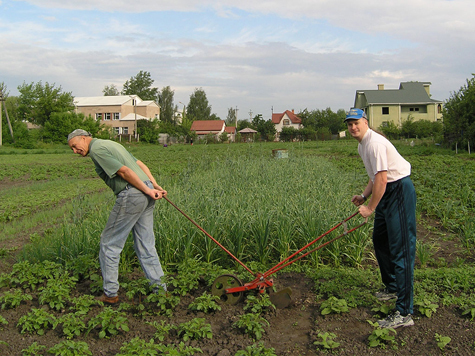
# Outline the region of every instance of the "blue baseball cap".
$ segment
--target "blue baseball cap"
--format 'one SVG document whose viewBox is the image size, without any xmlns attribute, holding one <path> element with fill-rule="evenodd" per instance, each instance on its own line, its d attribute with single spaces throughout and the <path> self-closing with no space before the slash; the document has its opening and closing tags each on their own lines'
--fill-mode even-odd
<svg viewBox="0 0 475 356">
<path fill-rule="evenodd" d="M 363 118 L 366 119 L 366 114 L 363 110 L 355 108 L 352 108 L 348 113 L 344 121 L 346 122 L 347 120 L 354 119 L 359 119 Z"/>
</svg>

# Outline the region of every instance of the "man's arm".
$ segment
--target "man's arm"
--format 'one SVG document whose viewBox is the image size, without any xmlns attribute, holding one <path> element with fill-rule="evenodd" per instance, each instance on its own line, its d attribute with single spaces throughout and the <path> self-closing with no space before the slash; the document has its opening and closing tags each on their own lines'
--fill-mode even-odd
<svg viewBox="0 0 475 356">
<path fill-rule="evenodd" d="M 359 209 L 359 213 L 365 218 L 370 216 L 374 211 L 382 198 L 385 192 L 387 183 L 387 171 L 379 171 L 375 176 L 374 181 L 372 184 L 371 192 L 368 194 L 372 194 L 368 205 L 361 205 Z M 369 187 L 369 184 L 364 192 L 365 196 Z"/>
<path fill-rule="evenodd" d="M 162 198 L 163 190 L 153 189 L 149 188 L 138 176 L 135 172 L 126 166 L 122 166 L 117 172 L 117 176 L 118 175 L 136 188 L 143 192 L 145 194 L 151 197 L 156 200 Z"/>
<path fill-rule="evenodd" d="M 142 161 L 138 160 L 136 162 L 139 166 L 144 172 L 152 183 L 155 189 L 160 190 L 164 192 L 163 195 L 165 196 L 167 193 L 162 187 L 158 185 L 155 179 L 151 173 L 148 167 Z"/>
</svg>

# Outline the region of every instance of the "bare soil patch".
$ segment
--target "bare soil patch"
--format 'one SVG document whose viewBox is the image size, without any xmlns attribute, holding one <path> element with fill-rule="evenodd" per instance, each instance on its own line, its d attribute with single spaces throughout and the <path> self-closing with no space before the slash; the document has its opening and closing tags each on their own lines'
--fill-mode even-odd
<svg viewBox="0 0 475 356">
<path fill-rule="evenodd" d="M 337 335 L 336 341 L 342 344 L 334 353 L 343 356 L 382 355 L 475 355 L 475 326 L 455 308 L 440 306 L 436 313 L 430 318 L 414 313 L 415 326 L 397 329 L 396 348 L 369 348 L 368 337 L 374 329 L 366 320 L 377 321 L 370 308 L 353 308 L 347 313 L 322 316 L 320 312 L 321 300 L 317 300 L 315 293 L 315 282 L 302 273 L 284 272 L 275 277 L 276 289 L 292 288 L 292 301 L 289 307 L 269 312 L 263 316 L 269 323 L 261 340 L 267 348 L 274 347 L 276 355 L 327 355 L 328 352 L 318 349 L 314 344 L 318 339 L 318 332 L 331 332 Z M 203 355 L 218 356 L 233 355 L 237 352 L 257 342 L 232 325 L 244 313 L 243 304 L 233 305 L 222 304 L 222 310 L 207 314 L 191 311 L 188 307 L 191 302 L 206 291 L 210 293 L 210 287 L 202 283 L 198 289 L 182 297 L 171 318 L 156 315 L 138 316 L 128 313 L 128 320 L 130 331 L 107 339 L 100 339 L 95 329 L 87 336 L 82 335 L 74 340 L 87 342 L 93 355 L 113 356 L 118 353 L 123 343 L 139 337 L 149 342 L 156 330 L 145 322 L 163 320 L 170 324 L 177 326 L 194 318 L 204 318 L 211 326 L 213 333 L 212 339 L 188 341 L 184 344 L 201 348 Z M 55 330 L 47 330 L 44 336 L 24 334 L 20 334 L 17 324 L 21 316 L 25 315 L 33 308 L 39 308 L 38 298 L 34 298 L 31 302 L 24 303 L 19 307 L 9 310 L 1 310 L 0 314 L 8 321 L 8 325 L 0 325 L 0 340 L 7 344 L 0 344 L 0 355 L 21 355 L 21 350 L 26 348 L 34 342 L 47 346 L 46 350 L 65 339 L 59 328 Z M 467 257 L 454 247 L 454 241 L 446 239 L 437 252 L 450 264 L 458 257 Z M 88 294 L 90 290 L 89 282 L 82 282 L 77 285 L 72 297 Z M 452 339 L 442 352 L 437 345 L 434 337 L 436 333 Z M 430 229 L 420 226 L 419 236 L 426 241 L 435 239 L 440 242 Z M 179 344 L 182 340 L 173 330 L 164 343 Z M 88 318 L 98 314 L 103 308 L 96 306 L 90 313 Z M 59 312 L 50 310 L 57 317 L 69 312 L 67 308 Z M 121 301 L 130 302 L 121 290 Z M 147 304 L 146 309 L 153 313 L 153 306 Z M 0 295 L 7 289 L 2 288 Z"/>
</svg>

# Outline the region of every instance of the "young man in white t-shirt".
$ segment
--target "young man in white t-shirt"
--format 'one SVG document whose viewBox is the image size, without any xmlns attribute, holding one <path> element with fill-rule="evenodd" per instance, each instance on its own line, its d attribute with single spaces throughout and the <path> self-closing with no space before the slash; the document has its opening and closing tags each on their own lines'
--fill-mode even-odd
<svg viewBox="0 0 475 356">
<path fill-rule="evenodd" d="M 415 218 L 416 196 L 414 187 L 410 178 L 411 166 L 398 152 L 388 139 L 369 128 L 365 112 L 360 109 L 351 109 L 345 119 L 349 132 L 358 142 L 358 152 L 364 163 L 369 180 L 362 194 L 353 196 L 352 201 L 359 209 L 359 213 L 366 218 L 374 214 L 373 242 L 383 282 L 386 287 L 383 291 L 376 293 L 376 297 L 381 300 L 397 299 L 395 311 L 385 319 L 377 321 L 381 327 L 392 328 L 403 326 L 410 326 L 414 324 L 411 314 L 413 313 L 413 282 L 416 245 L 416 222 Z M 364 205 L 368 198 L 368 204 Z"/>
</svg>

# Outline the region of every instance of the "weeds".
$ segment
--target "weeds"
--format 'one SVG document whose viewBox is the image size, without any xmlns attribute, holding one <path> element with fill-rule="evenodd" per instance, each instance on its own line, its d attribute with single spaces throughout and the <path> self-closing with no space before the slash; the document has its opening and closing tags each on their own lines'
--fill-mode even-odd
<svg viewBox="0 0 475 356">
<path fill-rule="evenodd" d="M 154 338 L 158 339 L 162 343 L 168 335 L 171 330 L 176 328 L 174 326 L 166 323 L 163 319 L 160 323 L 157 321 L 150 322 L 146 322 L 146 324 L 153 326 L 156 330 L 155 335 L 154 333 Z"/>
<path fill-rule="evenodd" d="M 233 325 L 233 326 L 242 330 L 248 335 L 254 339 L 259 340 L 262 336 L 265 331 L 264 326 L 268 326 L 269 322 L 265 319 L 259 315 L 250 313 L 248 313 L 240 316 L 240 317 Z"/>
<path fill-rule="evenodd" d="M 444 336 L 440 335 L 437 333 L 436 332 L 434 337 L 437 344 L 437 345 L 441 351 L 444 351 L 445 347 L 449 342 L 450 344 L 451 338 L 447 336 Z"/>
<path fill-rule="evenodd" d="M 55 317 L 47 312 L 43 309 L 38 309 L 34 308 L 26 315 L 22 316 L 19 320 L 17 325 L 21 328 L 21 334 L 27 333 L 31 334 L 35 333 L 39 335 L 43 335 L 47 329 L 54 326 L 56 321 Z"/>
<path fill-rule="evenodd" d="M 268 294 L 259 294 L 258 296 L 250 295 L 247 296 L 243 310 L 257 314 L 260 314 L 266 311 L 271 310 L 275 310 L 276 308 L 275 306 L 271 301 Z"/>
<path fill-rule="evenodd" d="M 77 342 L 69 340 L 65 340 L 54 346 L 48 350 L 48 353 L 58 356 L 85 356 L 92 355 L 92 353 L 89 349 L 88 343 L 81 341 L 77 341 Z"/>
<path fill-rule="evenodd" d="M 438 307 L 438 304 L 436 304 L 432 303 L 429 299 L 425 298 L 422 300 L 414 302 L 414 305 L 418 306 L 418 309 L 421 314 L 429 318 L 433 315 L 432 314 L 436 312 Z"/>
<path fill-rule="evenodd" d="M 21 302 L 28 301 L 30 301 L 34 298 L 30 295 L 25 293 L 20 289 L 15 289 L 12 291 L 6 291 L 0 299 L 1 309 L 11 309 L 15 308 L 21 304 Z"/>
<path fill-rule="evenodd" d="M 201 311 L 205 313 L 207 313 L 211 311 L 221 310 L 221 307 L 217 304 L 220 300 L 221 299 L 217 296 L 208 294 L 205 292 L 202 296 L 195 298 L 195 300 L 189 305 L 189 309 L 197 311 Z"/>
<path fill-rule="evenodd" d="M 336 334 L 327 332 L 324 333 L 318 333 L 317 337 L 318 336 L 321 340 L 319 341 L 315 341 L 314 344 L 321 348 L 328 350 L 332 350 L 338 348 L 341 344 L 333 340 L 336 338 Z"/>
<path fill-rule="evenodd" d="M 194 318 L 188 322 L 182 323 L 177 327 L 178 335 L 182 337 L 183 341 L 185 342 L 189 340 L 207 338 L 212 340 L 213 333 L 212 335 L 211 325 L 207 323 L 204 318 Z"/>
<path fill-rule="evenodd" d="M 65 335 L 67 339 L 71 339 L 75 337 L 80 336 L 82 332 L 87 328 L 83 319 L 84 315 L 80 313 L 71 313 L 69 314 L 65 314 L 55 321 L 53 328 L 54 330 L 59 325 L 61 325 L 63 334 Z"/>
<path fill-rule="evenodd" d="M 120 331 L 129 332 L 128 321 L 125 313 L 113 310 L 111 307 L 105 307 L 103 311 L 96 316 L 91 319 L 88 323 L 88 329 L 85 335 L 89 334 L 89 332 L 97 327 L 100 327 L 99 338 L 107 338 L 111 336 L 117 335 Z"/>
<path fill-rule="evenodd" d="M 321 313 L 321 315 L 327 315 L 333 313 L 339 314 L 342 313 L 348 312 L 349 309 L 346 300 L 342 299 L 339 299 L 333 296 L 327 300 L 323 302 L 322 303 L 320 307 Z"/>
<path fill-rule="evenodd" d="M 369 335 L 368 339 L 370 347 L 379 347 L 385 349 L 389 344 L 393 348 L 397 347 L 397 343 L 395 340 L 396 330 L 389 328 L 380 328 L 378 322 L 372 322 L 368 320 L 368 323 L 373 326 L 373 332 Z"/>
<path fill-rule="evenodd" d="M 234 356 L 277 356 L 274 348 L 266 348 L 263 342 L 259 342 L 258 344 L 254 344 L 250 346 L 247 346 L 246 349 L 237 351 Z"/>
<path fill-rule="evenodd" d="M 46 346 L 38 344 L 36 341 L 32 343 L 28 348 L 21 350 L 22 353 L 20 354 L 23 356 L 33 356 L 42 355 L 43 350 L 46 349 Z"/>
</svg>

